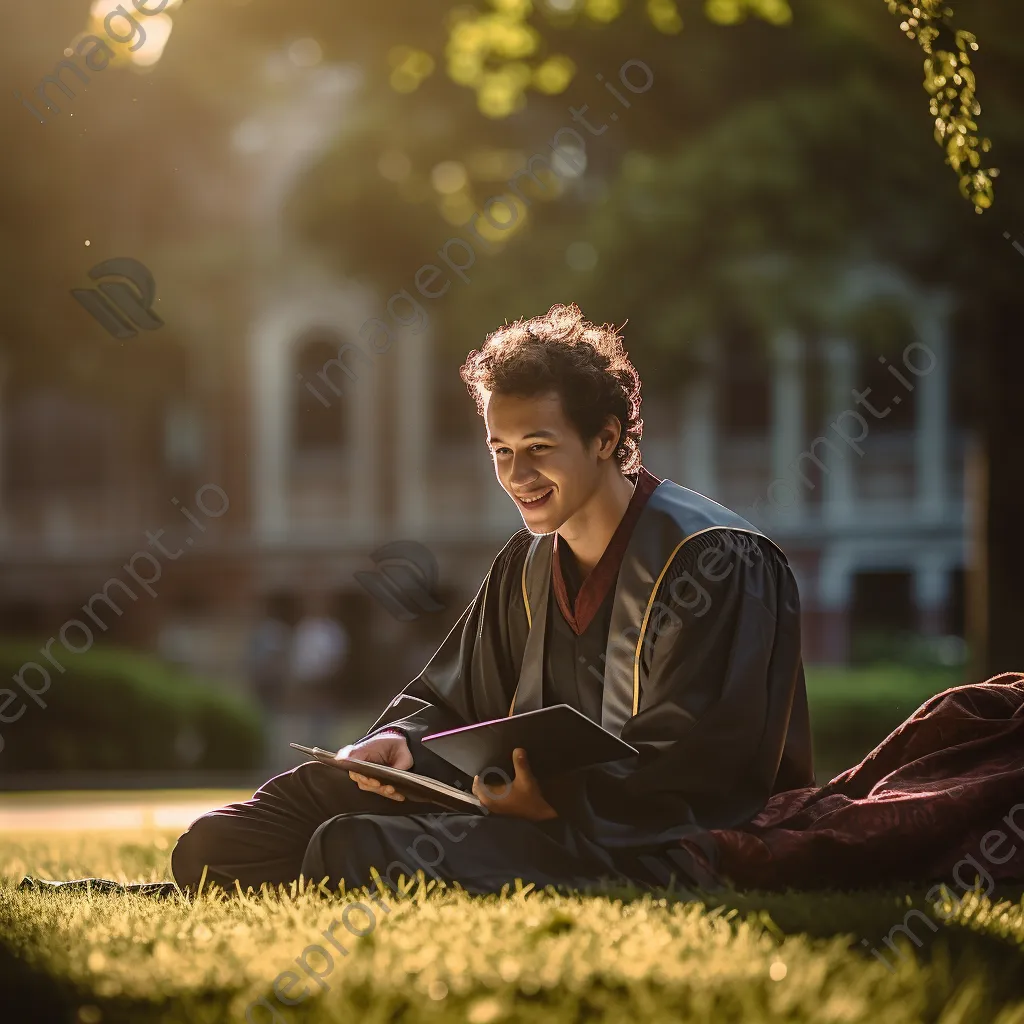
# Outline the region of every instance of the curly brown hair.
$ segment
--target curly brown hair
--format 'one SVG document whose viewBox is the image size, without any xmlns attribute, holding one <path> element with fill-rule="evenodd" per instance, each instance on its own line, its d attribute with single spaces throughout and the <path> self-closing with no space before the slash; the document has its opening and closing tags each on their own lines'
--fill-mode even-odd
<svg viewBox="0 0 1024 1024">
<path fill-rule="evenodd" d="M 618 419 L 622 430 L 615 454 L 623 473 L 635 473 L 641 465 L 639 446 L 644 423 L 640 416 L 641 384 L 637 371 L 626 354 L 620 334 L 611 325 L 596 326 L 585 319 L 578 305 L 554 304 L 546 314 L 505 325 L 488 334 L 481 348 L 470 352 L 459 372 L 483 417 L 485 393 L 493 392 L 529 397 L 552 391 L 559 393 L 564 410 L 585 442 L 595 438 L 610 413 Z"/>
</svg>

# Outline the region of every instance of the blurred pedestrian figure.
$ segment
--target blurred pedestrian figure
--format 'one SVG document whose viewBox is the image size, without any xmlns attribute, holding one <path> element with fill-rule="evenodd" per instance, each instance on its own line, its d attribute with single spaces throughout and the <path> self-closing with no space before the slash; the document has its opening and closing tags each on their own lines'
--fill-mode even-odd
<svg viewBox="0 0 1024 1024">
<path fill-rule="evenodd" d="M 264 709 L 270 713 L 282 706 L 288 675 L 291 629 L 286 623 L 268 614 L 254 629 L 250 640 L 249 659 L 249 676 L 253 694 Z"/>
<path fill-rule="evenodd" d="M 279 766 L 290 766 L 290 762 L 276 748 L 280 745 L 281 737 L 277 719 L 286 706 L 289 681 L 294 619 L 294 602 L 286 594 L 275 594 L 267 600 L 265 613 L 250 635 L 247 653 L 247 670 L 252 694 L 256 699 L 263 715 L 267 747 L 264 758 L 266 767 Z"/>
<path fill-rule="evenodd" d="M 309 745 L 322 745 L 332 737 L 339 727 L 339 681 L 350 649 L 350 638 L 342 624 L 319 606 L 307 612 L 295 627 L 291 637 L 288 682 L 282 719 L 288 731 L 281 753 L 286 757 L 289 767 L 295 762 L 287 742 L 297 742 Z"/>
<path fill-rule="evenodd" d="M 314 694 L 324 697 L 329 704 L 334 696 L 334 685 L 346 659 L 349 646 L 349 637 L 343 626 L 336 620 L 323 613 L 305 616 L 295 628 L 291 652 L 291 678 L 293 689 L 302 694 Z"/>
</svg>

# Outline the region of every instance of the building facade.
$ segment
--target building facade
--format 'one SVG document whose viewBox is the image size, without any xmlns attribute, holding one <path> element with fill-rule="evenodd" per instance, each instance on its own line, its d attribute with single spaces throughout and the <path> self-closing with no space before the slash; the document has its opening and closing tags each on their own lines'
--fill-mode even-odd
<svg viewBox="0 0 1024 1024">
<path fill-rule="evenodd" d="M 379 705 L 419 670 L 472 597 L 495 554 L 522 521 L 495 480 L 480 426 L 457 379 L 457 362 L 442 354 L 429 328 L 396 328 L 383 344 L 368 339 L 360 326 L 383 316 L 387 301 L 362 282 L 343 279 L 281 232 L 284 205 L 301 176 L 336 136 L 351 89 L 337 69 L 271 69 L 279 94 L 237 127 L 234 158 L 251 165 L 196 170 L 196 195 L 219 181 L 218 210 L 230 209 L 240 238 L 251 238 L 253 254 L 228 287 L 179 289 L 175 320 L 127 353 L 96 341 L 94 377 L 124 375 L 118 403 L 19 380 L 0 371 L 0 629 L 49 643 L 71 654 L 100 641 L 149 648 L 236 688 L 247 686 L 250 636 L 271 605 L 287 618 L 326 613 L 344 622 L 351 641 L 342 698 L 353 705 Z M 920 288 L 889 266 L 851 267 L 833 296 L 837 325 L 881 300 L 899 306 L 910 329 L 885 351 L 866 350 L 851 333 L 806 337 L 793 327 L 768 338 L 725 332 L 698 344 L 700 370 L 674 395 L 648 393 L 645 403 L 644 464 L 739 511 L 779 542 L 790 558 L 802 590 L 806 661 L 843 664 L 858 656 L 860 638 L 876 633 L 963 636 L 965 574 L 971 529 L 965 475 L 972 464 L 973 441 L 951 406 L 953 309 L 950 297 Z M 373 554 L 398 540 L 420 544 L 437 564 L 436 600 L 402 618 L 355 574 L 385 574 Z M 460 402 L 467 411 L 458 429 L 443 428 Z M 638 360 L 643 339 L 626 338 Z"/>
</svg>

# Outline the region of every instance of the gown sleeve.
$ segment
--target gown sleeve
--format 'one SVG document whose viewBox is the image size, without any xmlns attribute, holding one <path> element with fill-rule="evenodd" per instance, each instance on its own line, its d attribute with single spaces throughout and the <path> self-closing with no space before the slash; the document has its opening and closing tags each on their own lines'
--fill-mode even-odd
<svg viewBox="0 0 1024 1024">
<path fill-rule="evenodd" d="M 736 826 L 753 818 L 775 790 L 784 751 L 795 766 L 786 770 L 803 785 L 813 782 L 806 722 L 806 700 L 800 649 L 799 602 L 795 580 L 782 554 L 764 538 L 716 529 L 687 543 L 677 555 L 658 590 L 641 653 L 641 689 L 638 713 L 626 723 L 621 737 L 639 750 L 639 758 L 580 771 L 562 793 L 564 804 L 554 804 L 577 828 L 606 848 L 651 847 L 691 835 L 705 828 Z"/>
<path fill-rule="evenodd" d="M 476 595 L 422 672 L 400 692 L 366 734 L 370 736 L 385 728 L 401 730 L 407 738 L 416 771 L 449 781 L 453 774 L 464 780 L 463 774 L 419 742 L 424 735 L 507 715 L 518 680 L 527 629 L 525 609 L 521 591 L 521 570 L 532 535 L 522 529 L 499 552 Z"/>
</svg>

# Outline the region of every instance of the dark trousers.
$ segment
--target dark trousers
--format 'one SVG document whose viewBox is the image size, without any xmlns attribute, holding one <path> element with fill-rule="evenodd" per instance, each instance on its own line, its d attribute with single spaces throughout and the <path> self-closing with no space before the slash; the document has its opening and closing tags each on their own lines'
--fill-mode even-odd
<svg viewBox="0 0 1024 1024">
<path fill-rule="evenodd" d="M 410 878 L 422 869 L 428 877 L 460 884 L 472 894 L 493 892 L 518 878 L 543 886 L 549 884 L 581 888 L 604 881 L 659 884 L 659 878 L 628 878 L 616 869 L 607 853 L 560 818 L 536 823 L 508 816 L 447 812 L 423 802 L 395 802 L 380 795 L 361 791 L 345 772 L 319 762 L 309 762 L 269 780 L 250 800 L 227 806 L 199 817 L 179 839 L 171 855 L 172 874 L 180 887 L 195 892 L 205 867 L 207 880 L 227 889 L 272 886 L 302 877 L 335 889 L 342 879 L 349 888 L 372 884 L 371 866 L 394 888 L 401 873 Z"/>
</svg>

